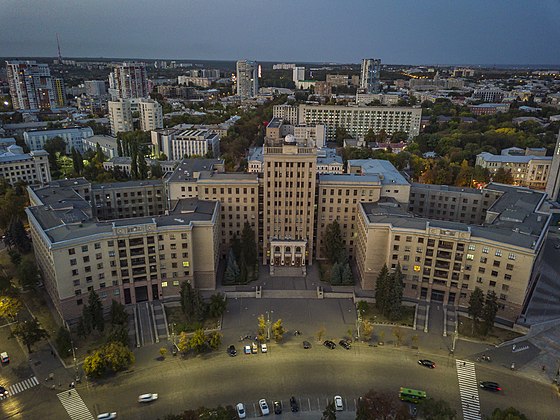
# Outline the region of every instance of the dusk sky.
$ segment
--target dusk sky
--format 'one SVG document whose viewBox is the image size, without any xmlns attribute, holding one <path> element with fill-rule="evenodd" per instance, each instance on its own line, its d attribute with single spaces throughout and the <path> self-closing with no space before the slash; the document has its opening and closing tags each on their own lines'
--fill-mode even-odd
<svg viewBox="0 0 560 420">
<path fill-rule="evenodd" d="M 560 64 L 560 0 L 552 0 L 237 0 L 6 0 L 0 0 L 0 56 L 10 57 L 29 56 L 57 56 L 56 36 L 59 32 L 63 57 L 131 57 L 135 58 L 233 60 L 244 58 L 263 61 L 356 63 L 366 57 L 380 58 L 385 64 Z"/>
</svg>

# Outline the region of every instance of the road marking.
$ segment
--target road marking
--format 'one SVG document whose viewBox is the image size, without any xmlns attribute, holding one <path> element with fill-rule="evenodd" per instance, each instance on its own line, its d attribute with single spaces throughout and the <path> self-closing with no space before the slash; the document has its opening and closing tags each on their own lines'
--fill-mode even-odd
<svg viewBox="0 0 560 420">
<path fill-rule="evenodd" d="M 62 392 L 57 395 L 60 401 L 65 409 L 72 420 L 94 420 L 93 416 L 79 395 L 76 389 L 71 390 Z"/>
<path fill-rule="evenodd" d="M 8 388 L 9 395 L 12 396 L 35 386 L 39 385 L 39 383 L 38 379 L 34 376 L 32 377 L 12 385 Z"/>
<path fill-rule="evenodd" d="M 456 365 L 463 415 L 463 419 L 468 420 L 481 420 L 480 407 L 480 403 L 478 394 L 479 388 L 476 377 L 475 366 L 473 362 L 458 360 L 456 360 Z"/>
</svg>

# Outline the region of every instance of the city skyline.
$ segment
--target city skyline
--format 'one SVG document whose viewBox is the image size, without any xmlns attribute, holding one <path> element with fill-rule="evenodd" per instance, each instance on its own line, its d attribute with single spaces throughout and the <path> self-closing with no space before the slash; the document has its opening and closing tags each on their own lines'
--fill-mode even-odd
<svg viewBox="0 0 560 420">
<path fill-rule="evenodd" d="M 0 35 L 4 41 L 0 46 L 0 55 L 11 57 L 57 57 L 56 33 L 60 36 L 62 57 L 134 57 L 144 59 L 237 60 L 358 63 L 362 58 L 371 56 L 380 57 L 383 63 L 408 64 L 537 65 L 560 65 L 560 50 L 549 49 L 547 40 L 560 39 L 560 29 L 555 25 L 560 12 L 560 3 L 549 0 L 537 4 L 475 1 L 463 4 L 451 4 L 437 0 L 419 4 L 414 2 L 356 1 L 350 5 L 313 0 L 301 4 L 290 1 L 279 4 L 264 1 L 242 0 L 233 8 L 223 0 L 216 0 L 211 7 L 204 3 L 169 1 L 163 6 L 125 0 L 115 5 L 107 1 L 74 5 L 57 0 L 47 3 L 30 0 L 24 11 L 19 2 L 3 0 L 0 21 Z"/>
</svg>

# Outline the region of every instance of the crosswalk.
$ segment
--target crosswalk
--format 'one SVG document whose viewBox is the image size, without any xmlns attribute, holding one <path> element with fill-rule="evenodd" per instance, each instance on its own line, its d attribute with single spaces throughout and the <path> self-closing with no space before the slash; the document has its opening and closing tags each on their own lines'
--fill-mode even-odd
<svg viewBox="0 0 560 420">
<path fill-rule="evenodd" d="M 93 416 L 81 398 L 76 389 L 71 389 L 71 390 L 62 392 L 57 395 L 60 401 L 65 409 L 72 420 L 94 420 Z"/>
<path fill-rule="evenodd" d="M 475 366 L 473 362 L 458 360 L 456 360 L 456 365 L 463 415 L 463 419 L 468 420 L 480 420 L 481 418 L 480 404 L 478 392 L 479 390 L 476 377 Z"/>
<path fill-rule="evenodd" d="M 12 385 L 8 387 L 8 392 L 9 396 L 12 396 L 17 394 L 28 389 L 36 386 L 40 384 L 39 383 L 38 379 L 34 376 L 32 377 L 24 380 Z M 2 397 L 5 398 L 7 397 Z"/>
</svg>

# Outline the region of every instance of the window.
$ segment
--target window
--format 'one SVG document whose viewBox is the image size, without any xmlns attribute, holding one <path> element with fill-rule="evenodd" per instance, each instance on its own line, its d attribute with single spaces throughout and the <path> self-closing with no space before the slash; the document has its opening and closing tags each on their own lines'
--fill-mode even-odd
<svg viewBox="0 0 560 420">
<path fill-rule="evenodd" d="M 500 261 L 496 260 L 493 261 L 493 266 L 496 267 L 500 267 Z"/>
<path fill-rule="evenodd" d="M 470 251 L 474 251 L 476 250 L 476 246 L 473 244 L 469 244 L 468 249 Z"/>
<path fill-rule="evenodd" d="M 74 255 L 75 253 L 75 249 L 73 248 L 69 249 L 68 250 L 69 255 Z"/>
<path fill-rule="evenodd" d="M 511 281 L 512 276 L 509 274 L 505 274 L 504 277 L 504 279 L 509 281 L 510 279 Z"/>
<path fill-rule="evenodd" d="M 502 251 L 500 250 L 496 250 L 495 255 L 496 256 L 501 257 L 502 255 Z"/>
<path fill-rule="evenodd" d="M 471 261 L 474 260 L 474 255 L 472 254 L 468 254 L 470 253 L 466 254 L 466 259 Z"/>
<path fill-rule="evenodd" d="M 394 240 L 396 241 L 400 241 L 400 235 L 395 235 Z"/>
<path fill-rule="evenodd" d="M 505 292 L 509 291 L 509 285 L 507 285 L 503 284 L 501 288 L 502 288 L 502 291 L 507 291 Z"/>
<path fill-rule="evenodd" d="M 78 279 L 74 280 L 73 281 L 73 286 L 75 287 L 80 285 L 80 280 Z"/>
<path fill-rule="evenodd" d="M 498 276 L 498 272 L 494 270 L 493 271 L 492 269 L 491 274 L 493 277 L 497 277 Z"/>
<path fill-rule="evenodd" d="M 99 243 L 95 243 L 94 246 L 95 249 L 99 249 L 101 248 L 101 244 Z"/>
<path fill-rule="evenodd" d="M 512 271 L 514 267 L 513 264 L 506 264 L 506 270 Z"/>
<path fill-rule="evenodd" d="M 72 266 L 77 265 L 77 260 L 75 259 L 71 259 L 70 261 L 70 265 Z"/>
<path fill-rule="evenodd" d="M 514 260 L 516 259 L 516 255 L 513 253 L 509 253 L 508 258 L 510 260 Z"/>
<path fill-rule="evenodd" d="M 73 269 L 72 271 L 72 275 L 74 276 L 78 275 L 78 271 L 77 269 Z"/>
<path fill-rule="evenodd" d="M 485 268 L 483 267 L 479 267 L 478 272 L 481 273 L 485 273 Z"/>
<path fill-rule="evenodd" d="M 89 246 L 85 245 L 81 247 L 82 252 L 86 252 L 88 251 L 88 247 Z"/>
<path fill-rule="evenodd" d="M 482 252 L 486 254 L 490 253 L 489 252 L 489 248 L 487 247 L 483 247 Z"/>
<path fill-rule="evenodd" d="M 86 263 L 90 261 L 90 260 L 89 256 L 84 256 L 83 258 L 83 262 Z"/>
<path fill-rule="evenodd" d="M 496 282 L 494 281 L 490 281 L 489 284 L 490 287 L 494 287 L 496 286 Z"/>
<path fill-rule="evenodd" d="M 487 262 L 487 258 L 485 257 L 481 257 L 480 259 L 480 263 L 486 264 L 485 263 Z"/>
</svg>

